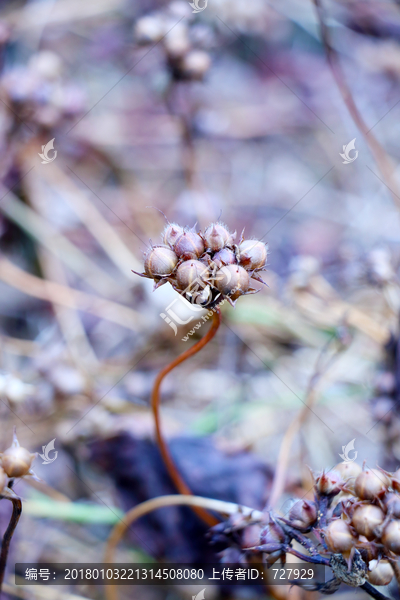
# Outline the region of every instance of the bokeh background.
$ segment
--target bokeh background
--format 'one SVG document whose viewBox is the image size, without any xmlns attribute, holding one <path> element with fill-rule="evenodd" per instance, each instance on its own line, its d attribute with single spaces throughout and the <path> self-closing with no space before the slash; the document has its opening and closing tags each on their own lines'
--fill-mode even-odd
<svg viewBox="0 0 400 600">
<path fill-rule="evenodd" d="M 338 462 L 342 447 L 354 439 L 359 461 L 396 469 L 400 463 L 397 330 L 400 301 L 398 272 L 400 254 L 398 181 L 400 92 L 399 2 L 323 1 L 322 17 L 328 31 L 330 66 L 315 4 L 305 0 L 214 0 L 194 15 L 188 2 L 136 2 L 132 0 L 64 0 L 2 1 L 0 7 L 0 329 L 0 406 L 1 450 L 9 445 L 15 425 L 21 444 L 36 452 L 54 439 L 58 458 L 47 466 L 37 457 L 33 468 L 43 483 L 19 482 L 17 490 L 24 499 L 23 515 L 13 541 L 5 591 L 9 598 L 105 599 L 102 587 L 26 588 L 15 586 L 12 568 L 15 561 L 102 561 L 109 531 L 128 508 L 153 496 L 174 492 L 154 444 L 154 425 L 148 403 L 156 373 L 194 341 L 181 341 L 192 326 L 181 326 L 177 336 L 160 316 L 177 296 L 168 284 L 152 292 L 153 283 L 130 272 L 143 270 L 143 252 L 160 241 L 166 220 L 203 229 L 219 218 L 232 230 L 269 243 L 269 260 L 262 291 L 223 308 L 223 324 L 212 343 L 168 377 L 162 387 L 162 426 L 180 467 L 196 493 L 262 508 L 267 500 L 283 435 L 304 404 L 311 378 L 316 375 L 315 404 L 303 422 L 291 449 L 281 510 L 291 496 L 310 492 L 309 467 L 317 472 Z M 216 554 L 189 509 L 167 509 L 137 523 L 118 550 L 117 560 L 201 560 Z M 120 588 L 121 598 L 187 598 L 188 588 L 154 588 Z M 208 596 L 254 597 L 279 592 L 250 589 L 225 590 L 216 586 Z M 52 139 L 56 156 L 50 163 L 38 156 Z M 7 526 L 11 506 L 0 502 L 1 529 Z M 353 139 L 352 163 L 339 156 Z M 166 31 L 162 40 L 157 32 L 161 22 Z M 338 593 L 343 599 L 354 592 L 348 589 Z M 302 591 L 292 590 L 289 597 L 302 597 Z M 207 324 L 193 338 L 205 334 Z"/>
</svg>

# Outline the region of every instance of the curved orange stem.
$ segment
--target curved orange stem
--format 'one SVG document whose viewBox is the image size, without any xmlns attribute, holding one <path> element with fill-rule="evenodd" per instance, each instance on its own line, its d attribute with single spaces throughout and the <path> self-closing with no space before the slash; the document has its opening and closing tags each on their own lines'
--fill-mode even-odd
<svg viewBox="0 0 400 600">
<path fill-rule="evenodd" d="M 160 387 L 164 378 L 176 367 L 192 356 L 198 353 L 215 335 L 220 325 L 221 319 L 220 309 L 217 307 L 213 313 L 212 326 L 204 337 L 175 359 L 160 371 L 155 381 L 152 392 L 151 401 L 151 406 L 155 422 L 157 442 L 165 465 L 170 476 L 180 494 L 188 495 L 192 495 L 192 492 L 180 474 L 173 460 L 168 447 L 162 435 L 160 419 Z M 194 508 L 196 514 L 211 527 L 219 522 L 217 519 L 205 510 L 200 508 Z"/>
</svg>

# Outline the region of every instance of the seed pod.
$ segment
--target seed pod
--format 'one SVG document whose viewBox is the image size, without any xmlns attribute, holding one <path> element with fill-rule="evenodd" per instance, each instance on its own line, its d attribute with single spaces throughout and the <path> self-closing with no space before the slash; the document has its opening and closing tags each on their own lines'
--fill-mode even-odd
<svg viewBox="0 0 400 600">
<path fill-rule="evenodd" d="M 207 250 L 211 250 L 213 252 L 217 252 L 226 246 L 232 244 L 233 240 L 233 236 L 225 226 L 218 222 L 217 223 L 213 223 L 207 227 L 203 235 L 203 237 Z"/>
<path fill-rule="evenodd" d="M 346 484 L 346 488 L 351 489 L 349 490 L 354 491 L 355 480 L 362 471 L 361 466 L 354 462 L 343 462 L 336 465 L 333 470 L 337 473 L 339 473 L 342 479 Z"/>
<path fill-rule="evenodd" d="M 238 253 L 239 251 L 239 262 L 245 269 L 250 271 L 262 269 L 265 267 L 267 259 L 267 246 L 263 242 L 254 240 L 244 240 L 239 246 Z"/>
<path fill-rule="evenodd" d="M 165 33 L 165 25 L 162 19 L 156 15 L 148 15 L 137 20 L 134 29 L 134 36 L 137 43 L 143 45 L 160 42 Z"/>
<path fill-rule="evenodd" d="M 184 231 L 182 227 L 174 223 L 168 223 L 165 228 L 162 239 L 164 244 L 168 246 L 173 249 L 176 241 L 180 235 L 182 235 L 183 231 Z"/>
<path fill-rule="evenodd" d="M 400 518 L 400 494 L 393 492 L 385 494 L 383 499 L 383 503 L 387 512 L 396 518 Z"/>
<path fill-rule="evenodd" d="M 400 520 L 391 520 L 385 528 L 382 535 L 381 540 L 385 547 L 393 552 L 398 555 L 400 555 Z"/>
<path fill-rule="evenodd" d="M 377 537 L 377 533 L 376 528 L 383 523 L 385 516 L 384 512 L 379 507 L 372 505 L 363 505 L 356 508 L 352 517 L 352 524 L 357 533 L 366 537 L 370 541 Z"/>
<path fill-rule="evenodd" d="M 198 234 L 191 230 L 187 230 L 182 233 L 177 239 L 175 243 L 174 250 L 177 256 L 185 260 L 196 259 L 200 257 L 204 252 L 204 244 L 202 238 Z"/>
<path fill-rule="evenodd" d="M 232 264 L 236 264 L 236 258 L 235 253 L 231 250 L 227 248 L 224 248 L 214 254 L 212 260 L 218 268 L 222 268 L 224 266 Z"/>
<path fill-rule="evenodd" d="M 352 533 L 346 522 L 341 519 L 338 519 L 330 523 L 325 530 L 325 541 L 328 547 L 332 552 L 339 553 L 345 552 L 351 549 L 355 544 L 357 539 Z"/>
<path fill-rule="evenodd" d="M 201 80 L 209 69 L 211 65 L 211 60 L 210 55 L 206 52 L 202 50 L 193 50 L 184 55 L 180 64 L 180 69 L 184 78 L 190 79 Z"/>
<path fill-rule="evenodd" d="M 369 542 L 364 536 L 360 536 L 357 545 L 357 549 L 360 553 L 365 563 L 375 560 L 381 557 L 382 553 L 382 546 L 375 542 Z"/>
<path fill-rule="evenodd" d="M 15 446 L 14 444 L 6 450 L 2 455 L 2 466 L 8 477 L 21 477 L 27 474 L 30 470 L 33 459 L 35 458 L 35 454 L 31 454 L 28 450 L 20 446 Z"/>
<path fill-rule="evenodd" d="M 379 496 L 384 494 L 390 483 L 389 479 L 380 471 L 376 469 L 366 469 L 357 476 L 354 487 L 355 492 L 360 499 L 367 500 L 372 500 Z"/>
<path fill-rule="evenodd" d="M 310 529 L 312 525 L 316 522 L 317 518 L 317 508 L 315 502 L 306 500 L 302 501 L 299 501 L 294 504 L 289 513 L 289 520 L 293 526 L 302 530 L 306 530 Z"/>
<path fill-rule="evenodd" d="M 188 292 L 192 292 L 196 291 L 200 288 L 204 288 L 209 278 L 209 272 L 207 267 L 201 262 L 197 260 L 187 260 L 178 267 L 176 275 L 177 287 L 182 290 L 187 290 Z"/>
<path fill-rule="evenodd" d="M 220 292 L 226 296 L 230 296 L 231 300 L 236 300 L 239 296 L 244 294 L 249 289 L 250 281 L 248 273 L 241 267 L 237 265 L 229 265 L 223 267 L 217 271 L 215 279 L 215 285 Z"/>
<path fill-rule="evenodd" d="M 163 44 L 168 56 L 172 60 L 181 59 L 190 49 L 190 43 L 188 35 L 188 29 L 185 23 L 178 22 L 175 26 L 170 29 L 168 33 L 163 39 Z"/>
<path fill-rule="evenodd" d="M 385 586 L 389 584 L 393 578 L 394 574 L 393 568 L 388 561 L 384 560 L 380 560 L 372 569 L 367 576 L 368 581 L 373 585 L 380 586 Z M 377 561 L 370 561 L 374 563 Z"/>
<path fill-rule="evenodd" d="M 178 262 L 178 259 L 175 253 L 169 248 L 161 246 L 155 246 L 150 250 L 146 256 L 144 264 L 145 273 L 151 278 L 171 275 L 175 268 Z"/>
<path fill-rule="evenodd" d="M 331 470 L 326 473 L 324 472 L 316 478 L 316 482 L 315 486 L 317 491 L 320 495 L 330 496 L 338 494 L 342 483 L 342 479 L 340 474 L 334 470 Z"/>
</svg>

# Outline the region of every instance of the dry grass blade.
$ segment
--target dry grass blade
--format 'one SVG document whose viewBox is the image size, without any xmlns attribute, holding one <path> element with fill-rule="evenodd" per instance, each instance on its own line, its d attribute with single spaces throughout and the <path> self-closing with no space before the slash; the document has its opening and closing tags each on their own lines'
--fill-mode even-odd
<svg viewBox="0 0 400 600">
<path fill-rule="evenodd" d="M 144 325 L 143 321 L 135 311 L 123 305 L 82 292 L 50 281 L 46 281 L 28 273 L 21 269 L 5 258 L 0 258 L 0 279 L 9 285 L 19 290 L 24 293 L 49 302 L 90 313 L 131 330 L 138 332 Z"/>
<path fill-rule="evenodd" d="M 67 266 L 83 279 L 94 289 L 98 292 L 107 296 L 111 290 L 115 290 L 118 286 L 117 282 L 81 251 L 41 216 L 21 201 L 14 195 L 3 188 L 0 193 L 0 195 L 7 195 L 0 204 L 0 210 L 10 219 L 37 241 L 44 246 L 54 254 Z"/>
<path fill-rule="evenodd" d="M 136 257 L 124 243 L 120 235 L 91 201 L 85 191 L 78 187 L 71 177 L 67 175 L 54 164 L 52 169 L 45 172 L 45 179 L 52 185 L 57 186 L 57 191 L 73 209 L 90 232 L 124 276 L 129 278 L 132 269 L 138 271 L 142 268 Z M 36 173 L 33 170 L 32 177 L 37 177 Z"/>
</svg>

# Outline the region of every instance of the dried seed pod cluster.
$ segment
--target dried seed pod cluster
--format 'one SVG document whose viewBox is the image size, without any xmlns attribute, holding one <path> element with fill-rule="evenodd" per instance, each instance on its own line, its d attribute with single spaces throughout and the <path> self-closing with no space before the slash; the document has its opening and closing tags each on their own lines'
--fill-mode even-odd
<svg viewBox="0 0 400 600">
<path fill-rule="evenodd" d="M 226 298 L 233 306 L 240 296 L 258 292 L 250 286 L 252 279 L 265 284 L 258 273 L 265 269 L 267 258 L 267 246 L 263 242 L 255 240 L 243 240 L 243 233 L 240 242 L 235 245 L 236 232 L 232 234 L 222 222 L 210 223 L 203 232 L 197 232 L 195 228 L 185 228 L 172 222 L 167 224 L 162 236 L 163 245 L 152 246 L 145 256 L 144 265 L 144 273 L 137 274 L 154 280 L 156 288 L 167 282 L 191 303 L 211 308 Z"/>
<path fill-rule="evenodd" d="M 400 469 L 394 473 L 362 467 L 353 462 L 344 462 L 314 477 L 314 500 L 300 499 L 293 503 L 287 514 L 283 516 L 270 511 L 260 525 L 259 541 L 257 545 L 246 543 L 246 529 L 249 524 L 244 518 L 240 527 L 236 524 L 234 532 L 230 520 L 213 528 L 210 534 L 219 542 L 224 538 L 226 545 L 239 544 L 242 562 L 261 553 L 265 562 L 270 565 L 281 559 L 283 563 L 291 553 L 303 561 L 330 566 L 334 577 L 328 582 L 306 587 L 328 594 L 333 593 L 342 582 L 355 587 L 363 586 L 366 591 L 371 591 L 371 585 L 386 586 L 393 580 L 394 573 L 391 562 L 399 560 L 400 551 Z M 299 552 L 299 543 L 307 552 Z M 301 580 L 293 582 L 302 585 Z"/>
<path fill-rule="evenodd" d="M 134 38 L 139 45 L 159 44 L 163 48 L 166 60 L 172 76 L 176 80 L 201 80 L 210 68 L 211 64 L 211 58 L 205 48 L 210 45 L 213 36 L 212 32 L 205 24 L 199 25 L 191 22 L 192 13 L 189 5 L 185 2 L 175 1 L 165 8 L 142 17 L 136 21 L 134 28 Z"/>
<path fill-rule="evenodd" d="M 26 476 L 30 476 L 36 479 L 38 479 L 32 470 L 31 466 L 36 454 L 32 454 L 25 448 L 20 446 L 17 437 L 16 432 L 14 427 L 13 440 L 11 446 L 2 453 L 0 455 L 0 496 L 15 497 L 12 489 L 8 487 L 10 479 L 19 478 Z"/>
</svg>

